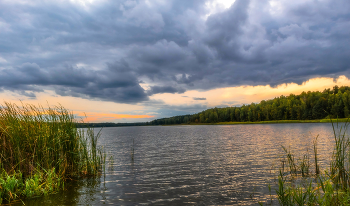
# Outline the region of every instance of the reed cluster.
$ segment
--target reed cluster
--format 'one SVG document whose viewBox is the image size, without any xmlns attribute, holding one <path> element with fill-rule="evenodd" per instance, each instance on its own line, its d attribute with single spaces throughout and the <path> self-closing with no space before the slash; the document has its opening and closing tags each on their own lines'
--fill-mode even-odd
<svg viewBox="0 0 350 206">
<path fill-rule="evenodd" d="M 66 109 L 61 106 L 51 107 L 46 108 L 29 104 L 23 104 L 20 106 L 6 102 L 0 108 L 0 205 L 2 201 L 9 201 L 23 197 L 28 197 L 51 193 L 63 187 L 63 183 L 66 179 L 85 176 L 98 175 L 105 158 L 102 148 L 97 146 L 97 142 L 99 135 L 94 135 L 93 129 L 77 129 L 74 115 Z"/>
<path fill-rule="evenodd" d="M 349 125 L 349 120 L 345 124 L 333 123 L 332 124 L 334 135 L 334 150 L 330 161 L 329 169 L 328 169 L 320 173 L 319 162 L 317 151 L 317 136 L 313 143 L 313 158 L 310 157 L 308 152 L 301 157 L 303 158 L 296 158 L 289 149 L 288 151 L 285 147 L 282 147 L 285 152 L 285 156 L 282 161 L 282 165 L 279 171 L 278 180 L 278 189 L 276 189 L 277 197 L 280 205 L 292 206 L 293 205 L 324 205 L 328 206 L 337 205 L 350 205 L 350 141 L 349 137 L 346 133 Z M 312 163 L 310 160 L 312 158 Z"/>
</svg>

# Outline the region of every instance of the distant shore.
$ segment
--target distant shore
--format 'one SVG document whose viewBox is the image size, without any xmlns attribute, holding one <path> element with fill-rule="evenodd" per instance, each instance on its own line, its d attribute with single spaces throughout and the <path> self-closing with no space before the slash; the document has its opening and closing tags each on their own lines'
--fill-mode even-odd
<svg viewBox="0 0 350 206">
<path fill-rule="evenodd" d="M 329 123 L 334 122 L 332 123 L 341 122 L 348 122 L 350 119 L 348 118 L 340 118 L 338 119 L 328 119 L 310 120 L 280 120 L 266 121 L 248 122 L 226 122 L 208 123 L 193 123 L 173 124 L 167 125 L 165 124 L 161 126 L 170 126 L 189 125 L 229 125 L 248 124 L 270 124 L 289 123 Z"/>
<path fill-rule="evenodd" d="M 190 125 L 227 125 L 248 124 L 269 124 L 290 123 L 322 123 L 339 122 L 346 122 L 350 120 L 350 119 L 346 118 L 340 118 L 338 119 L 334 119 L 330 120 L 330 119 L 308 120 L 276 120 L 270 121 L 242 122 L 228 122 L 206 123 L 190 123 L 174 124 L 170 124 L 152 125 L 146 122 L 136 123 L 76 123 L 77 128 L 93 128 L 114 127 L 118 127 L 139 126 L 169 126 Z"/>
</svg>

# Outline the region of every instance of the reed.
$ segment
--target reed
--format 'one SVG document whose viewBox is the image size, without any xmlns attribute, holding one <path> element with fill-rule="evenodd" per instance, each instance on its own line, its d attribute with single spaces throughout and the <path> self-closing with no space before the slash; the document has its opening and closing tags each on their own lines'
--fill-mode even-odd
<svg viewBox="0 0 350 206">
<path fill-rule="evenodd" d="M 278 179 L 278 190 L 276 190 L 278 200 L 281 206 L 282 205 L 291 205 L 292 201 L 291 190 L 290 192 L 291 188 L 290 187 L 286 185 L 286 176 L 285 178 L 283 174 L 280 170 L 280 173 Z"/>
<path fill-rule="evenodd" d="M 346 133 L 349 125 L 349 121 L 347 121 L 343 124 L 330 120 L 332 124 L 334 139 L 334 148 L 331 161 L 330 161 L 329 170 L 326 170 L 322 173 L 320 172 L 317 148 L 318 135 L 313 142 L 314 163 L 315 171 L 314 176 L 309 173 L 310 166 L 308 153 L 297 161 L 291 151 L 282 146 L 282 147 L 285 152 L 287 161 L 290 171 L 289 173 L 283 173 L 284 165 L 282 167 L 278 176 L 278 188 L 276 191 L 280 205 L 350 205 L 350 141 L 349 137 Z M 286 180 L 290 177 L 290 181 Z"/>
<path fill-rule="evenodd" d="M 302 176 L 302 177 L 306 177 L 309 176 L 309 171 L 310 165 L 309 156 L 307 153 L 305 156 L 304 154 L 300 164 L 300 168 Z"/>
<path fill-rule="evenodd" d="M 288 151 L 283 145 L 282 147 L 286 154 L 287 161 L 289 166 L 290 172 L 290 174 L 297 174 L 297 167 L 295 161 L 294 155 L 292 154 L 290 150 Z"/>
<path fill-rule="evenodd" d="M 104 161 L 102 148 L 97 146 L 99 135 L 94 135 L 93 129 L 89 128 L 85 130 L 76 128 L 76 122 L 73 114 L 61 106 L 51 107 L 46 108 L 29 104 L 23 104 L 20 106 L 6 102 L 0 108 L 0 170 L 4 172 L 0 177 L 0 202 L 3 200 L 10 201 L 20 196 L 27 197 L 39 194 L 46 194 L 55 191 L 63 186 L 62 181 L 71 178 L 98 175 L 101 169 L 101 166 Z M 45 185 L 51 185 L 43 189 L 42 193 L 34 192 L 38 184 Z M 6 189 L 5 185 L 18 185 L 14 187 L 12 186 Z M 16 184 L 14 179 L 18 180 Z"/>
<path fill-rule="evenodd" d="M 349 171 L 350 173 L 349 161 L 350 163 L 349 154 L 349 143 L 350 143 L 349 139 L 346 135 L 347 127 L 348 129 L 349 122 L 347 122 L 343 125 L 339 126 L 338 121 L 336 124 L 337 129 L 336 131 L 335 126 L 332 121 L 333 133 L 334 131 L 335 148 L 333 152 L 333 155 L 330 167 L 330 171 L 331 177 L 333 181 L 337 188 L 339 188 L 343 190 L 348 190 L 350 186 Z"/>
<path fill-rule="evenodd" d="M 131 156 L 131 160 L 134 161 L 134 138 L 133 141 L 133 145 L 132 143 L 131 154 L 130 152 Z"/>
<path fill-rule="evenodd" d="M 317 153 L 318 155 L 317 146 L 317 140 L 319 136 L 320 135 L 317 135 L 313 142 L 314 155 L 315 169 L 315 175 L 319 175 L 320 173 L 319 165 L 318 162 L 318 158 Z"/>
</svg>

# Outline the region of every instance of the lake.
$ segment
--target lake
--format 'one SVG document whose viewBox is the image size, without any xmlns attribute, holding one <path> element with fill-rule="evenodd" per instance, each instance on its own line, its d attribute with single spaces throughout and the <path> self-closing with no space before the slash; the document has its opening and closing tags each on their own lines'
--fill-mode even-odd
<svg viewBox="0 0 350 206">
<path fill-rule="evenodd" d="M 266 203 L 270 198 L 268 184 L 274 185 L 277 170 L 281 163 L 280 159 L 283 154 L 282 145 L 290 149 L 296 154 L 303 155 L 309 147 L 309 153 L 313 153 L 312 142 L 318 134 L 318 142 L 319 158 L 324 170 L 332 152 L 334 138 L 331 123 L 296 123 L 294 124 L 263 124 L 241 125 L 207 125 L 185 126 L 155 126 L 103 128 L 99 142 L 107 152 L 107 160 L 105 172 L 100 178 L 79 180 L 67 183 L 64 191 L 57 194 L 24 201 L 25 205 L 100 205 L 104 204 L 119 205 L 258 205 L 259 201 Z M 277 200 L 274 200 L 273 204 L 277 204 Z M 276 193 L 272 190 L 272 195 Z M 132 147 L 134 151 L 132 156 Z"/>
</svg>

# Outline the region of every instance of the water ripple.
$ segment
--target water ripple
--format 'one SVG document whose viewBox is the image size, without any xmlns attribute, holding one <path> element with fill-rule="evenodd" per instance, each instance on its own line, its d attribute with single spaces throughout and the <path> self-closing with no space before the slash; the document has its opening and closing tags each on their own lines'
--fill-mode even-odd
<svg viewBox="0 0 350 206">
<path fill-rule="evenodd" d="M 27 205 L 55 204 L 60 205 L 99 205 L 104 204 L 127 205 L 258 205 L 258 201 L 266 202 L 270 197 L 268 187 L 268 183 L 274 184 L 274 167 L 279 165 L 278 159 L 283 153 L 281 145 L 287 146 L 297 154 L 311 147 L 312 140 L 319 134 L 319 152 L 322 165 L 326 164 L 326 159 L 331 155 L 333 138 L 330 124 L 272 124 L 268 125 L 210 125 L 206 126 L 136 127 L 103 128 L 100 142 L 110 154 L 114 156 L 114 162 L 99 181 L 85 180 L 67 186 L 67 190 L 59 194 L 44 198 L 26 201 Z M 131 158 L 132 146 L 134 150 L 134 159 Z"/>
</svg>

